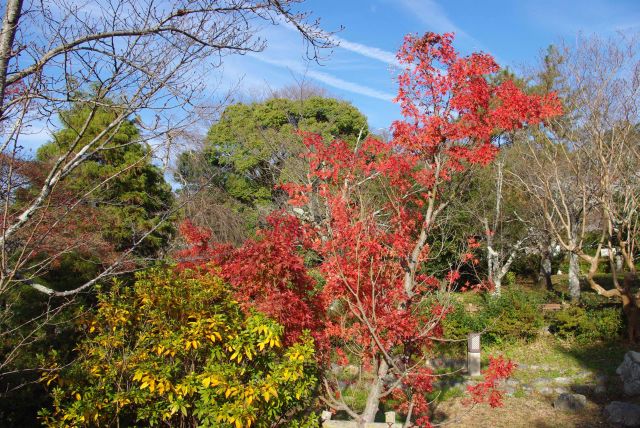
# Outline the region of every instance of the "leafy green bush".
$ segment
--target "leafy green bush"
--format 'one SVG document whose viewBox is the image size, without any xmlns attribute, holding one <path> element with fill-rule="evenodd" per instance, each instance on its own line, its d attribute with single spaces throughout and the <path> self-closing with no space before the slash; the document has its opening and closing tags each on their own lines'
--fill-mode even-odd
<svg viewBox="0 0 640 428">
<path fill-rule="evenodd" d="M 150 270 L 139 274 L 133 287 L 124 287 L 116 283 L 108 293 L 98 292 L 98 309 L 83 320 L 86 337 L 77 345 L 78 359 L 68 366 L 60 367 L 54 362 L 50 370 L 44 371 L 41 381 L 52 389 L 53 409 L 43 409 L 39 414 L 48 427 L 134 425 L 157 426 L 269 427 L 276 421 L 292 427 L 314 427 L 317 421 L 304 410 L 313 402 L 316 383 L 316 369 L 313 340 L 306 332 L 293 344 L 286 345 L 281 342 L 284 327 L 258 312 L 244 313 L 220 277 L 204 273 L 167 268 Z"/>
<path fill-rule="evenodd" d="M 512 286 L 516 284 L 516 273 L 512 271 L 509 271 L 505 276 L 503 282 L 505 286 Z"/>
<path fill-rule="evenodd" d="M 534 339 L 544 322 L 540 307 L 544 300 L 541 294 L 514 289 L 504 291 L 500 297 L 485 295 L 477 312 L 468 312 L 461 303 L 454 303 L 452 309 L 443 322 L 445 336 L 450 339 L 464 339 L 469 332 L 483 332 L 482 342 L 487 344 L 508 342 L 522 339 L 527 340 Z"/>
<path fill-rule="evenodd" d="M 554 313 L 550 317 L 551 322 L 550 327 L 550 331 L 557 336 L 565 339 L 579 335 L 583 332 L 591 331 L 595 330 L 595 326 L 592 320 L 587 317 L 587 312 L 584 308 L 576 306 L 572 306 Z"/>
<path fill-rule="evenodd" d="M 588 342 L 596 340 L 608 340 L 619 337 L 624 324 L 622 313 L 618 308 L 611 307 L 599 308 L 585 308 L 576 306 L 572 306 L 557 312 L 550 315 L 550 331 L 561 338 L 574 338 L 581 342 Z"/>
<path fill-rule="evenodd" d="M 544 319 L 540 307 L 543 302 L 543 296 L 538 293 L 527 292 L 520 289 L 511 289 L 503 292 L 501 296 L 497 297 L 488 296 L 485 311 L 488 318 L 486 340 L 492 340 L 496 343 L 500 343 L 506 340 L 515 340 L 520 339 L 531 340 L 535 338 L 544 323 Z"/>
<path fill-rule="evenodd" d="M 463 339 L 471 332 L 479 332 L 485 330 L 487 321 L 486 314 L 481 310 L 474 313 L 467 311 L 462 303 L 457 302 L 452 305 L 451 311 L 447 315 L 443 321 L 443 325 L 445 336 L 449 339 Z"/>
</svg>

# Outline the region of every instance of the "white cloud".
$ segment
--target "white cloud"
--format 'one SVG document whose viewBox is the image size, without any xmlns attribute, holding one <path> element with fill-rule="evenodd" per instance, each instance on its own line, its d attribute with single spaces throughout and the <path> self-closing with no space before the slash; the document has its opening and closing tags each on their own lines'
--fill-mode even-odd
<svg viewBox="0 0 640 428">
<path fill-rule="evenodd" d="M 401 67 L 394 53 L 377 48 L 346 40 L 337 36 L 333 36 L 332 38 L 337 45 L 341 48 L 360 55 L 386 63 L 395 67 Z"/>
<path fill-rule="evenodd" d="M 395 53 L 378 48 L 347 40 L 336 35 L 328 35 L 327 33 L 328 38 L 332 40 L 338 47 L 357 54 L 386 63 L 395 67 L 402 67 L 397 60 Z M 281 21 L 281 24 L 286 28 L 292 31 L 298 31 L 295 26 L 287 22 Z"/>
<path fill-rule="evenodd" d="M 260 61 L 268 64 L 287 68 L 297 73 L 311 78 L 333 87 L 360 95 L 387 101 L 391 101 L 395 96 L 391 94 L 371 88 L 352 82 L 344 80 L 324 72 L 311 69 L 298 62 L 287 60 L 276 60 L 267 58 L 263 55 L 255 54 L 251 54 L 252 57 Z"/>
</svg>

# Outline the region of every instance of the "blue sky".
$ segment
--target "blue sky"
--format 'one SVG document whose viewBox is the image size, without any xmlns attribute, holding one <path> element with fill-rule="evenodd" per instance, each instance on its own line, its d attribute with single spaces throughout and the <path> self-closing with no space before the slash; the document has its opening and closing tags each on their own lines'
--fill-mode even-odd
<svg viewBox="0 0 640 428">
<path fill-rule="evenodd" d="M 258 33 L 268 41 L 268 48 L 262 52 L 243 56 L 231 55 L 224 58 L 222 69 L 211 69 L 207 83 L 210 91 L 202 96 L 215 102 L 232 90 L 235 100 L 248 100 L 254 94 L 263 94 L 304 80 L 326 89 L 331 96 L 350 101 L 368 117 L 371 130 L 377 132 L 399 117 L 399 107 L 390 101 L 396 94 L 394 55 L 406 33 L 456 32 L 455 47 L 464 54 L 480 50 L 493 54 L 500 64 L 518 71 L 534 62 L 544 48 L 562 39 L 570 43 L 578 33 L 607 35 L 617 31 L 640 32 L 640 0 L 384 0 L 305 0 L 300 7 L 321 19 L 323 30 L 332 31 L 345 27 L 335 35 L 341 46 L 323 53 L 324 58 L 320 64 L 306 61 L 305 47 L 300 36 L 287 26 L 262 24 Z M 29 135 L 22 135 L 21 142 L 30 153 L 50 138 L 50 128 L 44 123 Z M 202 124 L 203 133 L 209 124 Z M 83 2 L 88 8 L 92 4 Z"/>
<path fill-rule="evenodd" d="M 240 89 L 248 94 L 266 86 L 273 89 L 292 84 L 303 79 L 325 88 L 333 95 L 351 102 L 368 117 L 372 129 L 385 128 L 399 115 L 397 106 L 388 100 L 395 95 L 393 55 L 407 33 L 423 33 L 427 31 L 456 33 L 456 46 L 463 54 L 481 50 L 492 54 L 502 66 L 508 66 L 516 70 L 534 62 L 543 48 L 562 39 L 570 43 L 581 31 L 585 34 L 597 33 L 603 35 L 617 31 L 640 31 L 640 0 L 512 0 L 449 0 L 308 0 L 302 6 L 321 19 L 322 27 L 327 30 L 344 29 L 336 34 L 343 46 L 325 53 L 326 58 L 319 65 L 305 61 L 304 46 L 295 32 L 285 27 L 264 27 L 262 33 L 268 39 L 269 47 L 260 53 L 242 57 L 227 57 L 224 66 L 224 82 L 236 82 L 241 78 Z"/>
</svg>

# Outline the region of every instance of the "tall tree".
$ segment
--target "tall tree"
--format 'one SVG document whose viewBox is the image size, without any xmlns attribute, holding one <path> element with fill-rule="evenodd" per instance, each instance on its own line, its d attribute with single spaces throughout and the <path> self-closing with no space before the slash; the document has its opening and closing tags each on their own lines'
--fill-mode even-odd
<svg viewBox="0 0 640 428">
<path fill-rule="evenodd" d="M 342 140 L 327 141 L 320 135 L 307 133 L 304 142 L 308 150 L 309 171 L 304 182 L 284 185 L 299 220 L 291 217 L 282 223 L 293 226 L 273 229 L 274 247 L 230 255 L 220 268 L 231 277 L 247 273 L 255 278 L 249 292 L 281 301 L 289 293 L 302 293 L 298 310 L 285 312 L 302 318 L 288 323 L 320 322 L 324 343 L 331 345 L 331 350 L 320 351 L 325 363 L 347 364 L 350 360 L 366 369 L 367 397 L 364 408 L 358 409 L 346 403 L 341 385 L 327 367 L 323 381 L 323 401 L 333 409 L 347 412 L 362 427 L 373 421 L 382 399 L 393 396 L 406 416 L 405 426 L 429 424 L 429 405 L 424 395 L 433 389 L 433 373 L 426 363 L 433 343 L 442 337 L 441 321 L 447 309 L 433 302 L 436 290 L 446 287 L 459 276 L 456 270 L 439 279 L 424 269 L 431 255 L 427 243 L 436 220 L 450 202 L 442 197 L 454 177 L 464 173 L 471 166 L 491 163 L 497 150 L 493 143 L 501 132 L 536 123 L 560 111 L 555 95 L 526 95 L 511 82 L 495 83 L 486 78 L 500 69 L 491 56 L 485 54 L 459 55 L 452 46 L 453 35 L 428 33 L 421 37 L 407 36 L 397 58 L 406 67 L 399 78 L 400 86 L 398 96 L 404 118 L 393 124 L 393 138 L 389 143 L 370 137 L 352 144 Z M 314 306 L 306 304 L 305 288 L 295 287 L 295 281 L 305 280 L 305 276 L 284 274 L 301 270 L 302 257 L 293 258 L 287 240 L 312 253 L 324 282 Z M 501 395 L 495 391 L 495 380 L 508 374 L 512 367 L 501 359 L 491 364 L 486 381 L 472 391 L 474 400 L 488 399 L 495 406 Z M 256 268 L 246 269 L 259 255 L 275 262 L 268 264 L 266 277 Z M 381 190 L 383 198 L 372 198 L 372 188 Z M 194 253 L 207 250 L 207 246 L 195 245 Z M 322 310 L 317 314 L 309 313 L 315 306 Z M 241 283 L 236 292 L 245 294 Z"/>
<path fill-rule="evenodd" d="M 140 130 L 132 119 L 124 122 L 103 149 L 84 160 L 66 179 L 65 190 L 76 193 L 76 199 L 97 209 L 99 218 L 95 225 L 110 244 L 119 252 L 130 250 L 137 256 L 154 257 L 169 243 L 174 226 L 166 219 L 173 206 L 173 195 L 169 184 L 165 181 L 163 171 L 152 163 L 153 152 L 150 147 L 141 141 Z M 53 140 L 38 149 L 37 160 L 45 170 L 61 155 L 67 151 L 78 135 L 77 131 L 86 120 L 91 111 L 90 105 L 78 103 L 69 110 L 61 113 L 59 118 L 64 127 L 53 135 Z M 118 107 L 106 106 L 96 110 L 77 146 L 82 147 L 102 131 L 116 117 Z"/>
<path fill-rule="evenodd" d="M 282 191 L 276 189 L 276 185 L 283 181 L 298 182 L 303 181 L 306 168 L 305 161 L 301 156 L 305 149 L 297 132 L 304 131 L 318 133 L 328 139 L 340 138 L 354 145 L 358 137 L 368 135 L 367 119 L 351 104 L 336 99 L 316 96 L 313 91 L 306 91 L 299 99 L 281 98 L 272 98 L 262 102 L 234 104 L 226 108 L 219 121 L 210 128 L 203 151 L 186 152 L 181 156 L 177 178 L 184 186 L 182 191 L 188 199 L 192 188 L 199 190 L 203 185 L 207 186 L 211 202 L 226 203 L 227 209 L 241 213 L 249 230 L 253 230 L 265 218 L 269 211 L 282 206 L 286 200 Z M 224 208 L 211 213 L 210 217 L 195 214 L 193 210 L 204 209 L 189 203 L 188 214 L 199 226 L 206 226 L 215 231 L 217 237 L 227 241 L 224 236 L 230 215 L 223 216 Z M 237 227 L 237 222 L 229 225 Z"/>
</svg>

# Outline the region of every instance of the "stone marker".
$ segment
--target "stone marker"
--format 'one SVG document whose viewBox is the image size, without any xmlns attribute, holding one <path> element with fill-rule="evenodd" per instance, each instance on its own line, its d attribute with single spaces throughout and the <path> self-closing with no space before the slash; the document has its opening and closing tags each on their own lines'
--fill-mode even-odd
<svg viewBox="0 0 640 428">
<path fill-rule="evenodd" d="M 469 333 L 468 338 L 467 372 L 471 376 L 481 376 L 481 360 L 480 333 Z"/>
</svg>

